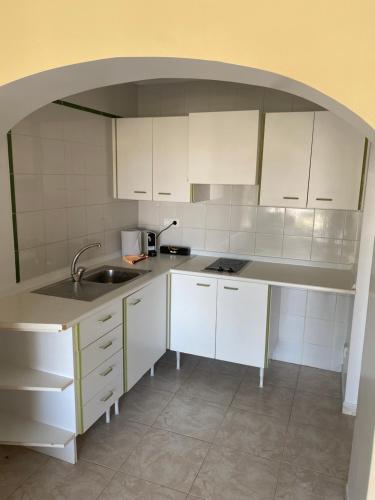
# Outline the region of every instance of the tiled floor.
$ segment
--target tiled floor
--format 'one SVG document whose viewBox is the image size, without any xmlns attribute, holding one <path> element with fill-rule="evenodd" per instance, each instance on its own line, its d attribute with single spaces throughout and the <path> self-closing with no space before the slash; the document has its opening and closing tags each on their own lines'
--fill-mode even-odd
<svg viewBox="0 0 375 500">
<path fill-rule="evenodd" d="M 0 447 L 0 499 L 35 500 L 198 500 L 343 500 L 348 469 L 353 425 L 353 418 L 341 415 L 340 377 L 335 373 L 273 361 L 267 372 L 263 389 L 258 388 L 258 370 L 234 364 L 188 356 L 182 356 L 182 370 L 175 371 L 175 356 L 169 351 L 157 365 L 154 378 L 147 375 L 122 399 L 120 416 L 113 417 L 109 426 L 101 419 L 79 440 L 79 462 L 74 466 L 38 454 L 30 450 L 14 447 Z"/>
</svg>

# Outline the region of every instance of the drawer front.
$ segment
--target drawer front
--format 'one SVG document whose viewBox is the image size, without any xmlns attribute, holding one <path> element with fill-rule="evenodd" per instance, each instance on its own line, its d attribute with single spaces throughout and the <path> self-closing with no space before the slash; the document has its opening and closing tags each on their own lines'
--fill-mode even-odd
<svg viewBox="0 0 375 500">
<path fill-rule="evenodd" d="M 104 335 L 81 351 L 81 378 L 83 378 L 100 365 L 107 360 L 123 347 L 123 328 L 122 324 L 110 332 Z"/>
<path fill-rule="evenodd" d="M 82 404 L 84 405 L 106 386 L 112 383 L 116 380 L 123 380 L 123 350 L 121 349 L 117 353 L 100 365 L 84 378 L 81 382 Z"/>
<path fill-rule="evenodd" d="M 122 323 L 123 319 L 122 308 L 122 300 L 116 301 L 106 306 L 79 323 L 79 347 L 82 349 L 96 340 Z"/>
<path fill-rule="evenodd" d="M 116 400 L 120 398 L 123 392 L 123 380 L 121 376 L 119 378 L 108 384 L 93 397 L 88 403 L 84 405 L 82 410 L 83 426 L 83 432 L 85 432 Z"/>
</svg>

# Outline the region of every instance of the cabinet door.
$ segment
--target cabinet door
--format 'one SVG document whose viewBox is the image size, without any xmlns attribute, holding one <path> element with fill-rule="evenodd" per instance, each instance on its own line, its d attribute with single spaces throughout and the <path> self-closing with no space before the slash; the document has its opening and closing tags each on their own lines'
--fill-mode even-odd
<svg viewBox="0 0 375 500">
<path fill-rule="evenodd" d="M 188 117 L 162 117 L 153 119 L 153 199 L 159 201 L 190 202 L 190 186 L 187 179 L 188 171 Z"/>
<path fill-rule="evenodd" d="M 166 325 L 167 313 L 167 301 L 166 276 L 161 276 L 149 285 L 125 299 L 125 360 L 124 367 L 126 375 L 125 388 L 129 390 L 154 364 L 166 351 L 167 333 Z"/>
<path fill-rule="evenodd" d="M 264 367 L 265 363 L 267 344 L 268 298 L 268 285 L 253 283 L 247 283 L 231 280 L 218 280 L 217 322 L 216 337 L 216 358 L 222 360 L 258 367 Z"/>
<path fill-rule="evenodd" d="M 257 159 L 258 145 L 259 111 L 231 111 L 227 112 L 189 113 L 189 182 L 199 184 L 235 184 L 252 185 L 257 183 Z"/>
<path fill-rule="evenodd" d="M 324 208 L 358 210 L 359 199 L 365 139 L 351 126 L 329 112 L 315 112 L 315 118 L 312 151 L 310 179 L 308 199 L 308 207 L 315 208 Z"/>
<path fill-rule="evenodd" d="M 216 298 L 217 290 L 217 280 L 212 278 L 204 277 L 173 274 L 171 281 L 171 329 L 170 348 L 177 351 L 214 358 L 215 353 Z"/>
<path fill-rule="evenodd" d="M 116 161 L 117 191 L 117 197 L 123 199 L 148 200 L 152 200 L 152 118 L 124 118 L 122 119 L 116 119 L 116 153 L 117 157 Z"/>
<path fill-rule="evenodd" d="M 295 207 L 306 207 L 309 175 L 314 117 L 314 112 L 296 112 L 292 113 L 266 113 L 265 125 L 260 196 L 260 204 L 268 206 Z"/>
</svg>

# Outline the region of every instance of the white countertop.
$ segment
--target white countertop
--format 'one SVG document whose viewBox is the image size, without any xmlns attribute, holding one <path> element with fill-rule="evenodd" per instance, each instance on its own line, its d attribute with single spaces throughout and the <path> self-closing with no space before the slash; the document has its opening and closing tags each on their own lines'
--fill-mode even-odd
<svg viewBox="0 0 375 500">
<path fill-rule="evenodd" d="M 32 293 L 29 289 L 0 298 L 0 331 L 46 331 L 53 332 L 66 330 L 109 302 L 126 296 L 137 291 L 156 277 L 167 273 L 171 270 L 176 273 L 191 274 L 202 274 L 204 268 L 214 261 L 218 257 L 196 256 L 177 256 L 161 255 L 157 257 L 148 259 L 133 266 L 124 263 L 121 258 L 106 260 L 100 263 L 134 269 L 150 270 L 139 278 L 116 289 L 91 302 L 60 298 Z M 280 286 L 297 287 L 344 294 L 354 294 L 354 275 L 351 271 L 305 266 L 254 261 L 248 264 L 237 274 L 207 272 L 209 275 L 231 280 L 250 280 Z M 46 281 L 33 289 L 47 285 L 53 282 L 50 278 L 46 277 Z"/>
</svg>

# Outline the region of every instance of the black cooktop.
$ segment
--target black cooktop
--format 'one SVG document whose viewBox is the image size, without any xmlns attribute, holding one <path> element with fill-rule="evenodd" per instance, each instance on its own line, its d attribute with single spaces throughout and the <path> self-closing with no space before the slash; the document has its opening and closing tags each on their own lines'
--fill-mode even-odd
<svg viewBox="0 0 375 500">
<path fill-rule="evenodd" d="M 236 273 L 240 271 L 243 267 L 251 261 L 247 260 L 236 259 L 224 258 L 219 258 L 211 264 L 204 269 L 204 271 L 212 271 L 221 272 Z"/>
</svg>

